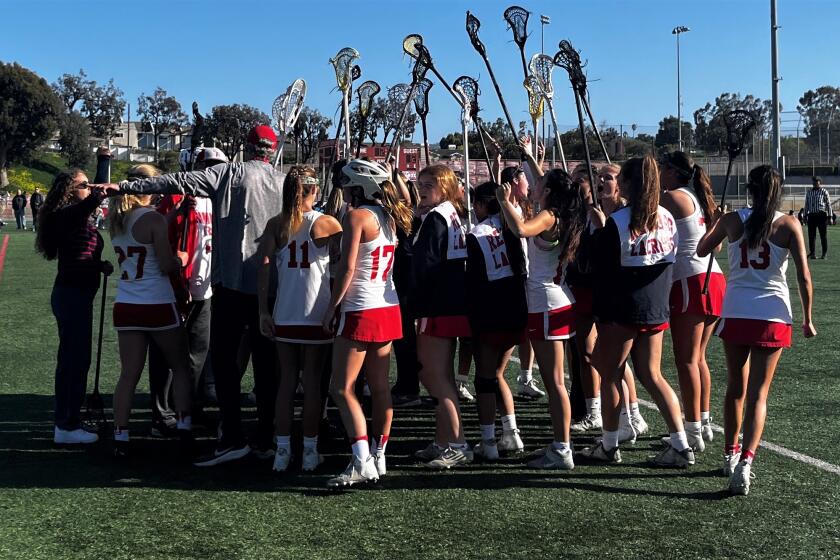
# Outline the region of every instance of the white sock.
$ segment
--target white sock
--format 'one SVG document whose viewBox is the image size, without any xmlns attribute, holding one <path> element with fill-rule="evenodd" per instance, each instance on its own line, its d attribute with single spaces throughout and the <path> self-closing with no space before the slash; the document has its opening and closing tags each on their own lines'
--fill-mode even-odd
<svg viewBox="0 0 840 560">
<path fill-rule="evenodd" d="M 375 438 L 371 438 L 372 444 L 371 453 L 375 455 L 378 453 L 384 454 L 389 438 L 381 435 L 379 439 Z"/>
<path fill-rule="evenodd" d="M 188 430 L 188 431 L 192 429 L 191 416 L 187 415 L 180 418 L 176 421 L 176 429 L 179 430 Z"/>
<path fill-rule="evenodd" d="M 683 451 L 689 447 L 685 431 L 681 431 L 674 433 L 670 433 L 670 441 L 671 445 L 675 450 L 679 451 Z"/>
<path fill-rule="evenodd" d="M 354 457 L 361 462 L 365 462 L 370 455 L 370 449 L 369 442 L 367 438 L 363 439 L 360 439 L 352 444 L 352 453 Z"/>
<path fill-rule="evenodd" d="M 495 439 L 495 424 L 491 424 L 487 425 L 482 424 L 480 427 L 482 439 L 487 440 Z"/>
<path fill-rule="evenodd" d="M 556 450 L 560 451 L 569 450 L 570 448 L 569 442 L 555 441 L 552 442 L 552 447 Z"/>
<path fill-rule="evenodd" d="M 517 426 L 515 416 L 515 414 L 506 415 L 501 417 L 503 431 L 509 431 L 516 430 Z"/>
<path fill-rule="evenodd" d="M 608 451 L 618 447 L 618 431 L 603 431 L 602 442 L 604 449 Z"/>
<path fill-rule="evenodd" d="M 701 423 L 706 423 L 710 421 L 711 419 L 710 411 L 702 411 L 701 414 Z"/>
<path fill-rule="evenodd" d="M 587 408 L 590 414 L 594 416 L 601 416 L 601 401 L 600 396 L 589 399 L 585 399 Z"/>
<path fill-rule="evenodd" d="M 313 437 L 303 437 L 303 445 L 304 449 L 317 449 L 318 435 Z"/>
<path fill-rule="evenodd" d="M 639 403 L 637 402 L 631 402 L 629 406 L 630 410 L 632 416 L 636 417 L 640 414 Z"/>
<path fill-rule="evenodd" d="M 631 417 L 626 410 L 622 409 L 620 413 L 619 420 L 619 427 L 632 427 Z"/>
<path fill-rule="evenodd" d="M 129 442 L 129 429 L 124 429 L 116 428 L 114 431 L 114 440 L 121 442 Z"/>
<path fill-rule="evenodd" d="M 527 383 L 533 380 L 532 371 L 531 369 L 520 369 L 519 381 L 522 383 Z"/>
<path fill-rule="evenodd" d="M 690 422 L 686 421 L 684 424 L 686 432 L 697 433 L 701 431 L 702 422 Z"/>
<path fill-rule="evenodd" d="M 277 447 L 287 449 L 285 450 L 290 450 L 291 445 L 290 442 L 290 435 L 282 436 L 279 435 L 275 437 Z"/>
</svg>

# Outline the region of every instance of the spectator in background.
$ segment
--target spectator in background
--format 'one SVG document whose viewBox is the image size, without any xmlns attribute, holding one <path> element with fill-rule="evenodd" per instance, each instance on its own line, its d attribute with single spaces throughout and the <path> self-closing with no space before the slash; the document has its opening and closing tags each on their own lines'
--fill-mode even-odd
<svg viewBox="0 0 840 560">
<path fill-rule="evenodd" d="M 34 192 L 30 198 L 29 204 L 30 206 L 32 216 L 33 232 L 37 230 L 37 220 L 38 212 L 43 205 L 44 201 L 44 196 L 40 193 L 40 189 L 36 187 Z"/>
<path fill-rule="evenodd" d="M 812 178 L 812 189 L 808 190 L 806 197 L 805 210 L 807 217 L 808 228 L 809 248 L 808 258 L 815 259 L 815 250 L 816 232 L 819 231 L 822 252 L 820 258 L 825 260 L 828 248 L 826 227 L 831 211 L 831 207 L 829 197 L 827 190 L 821 187 L 821 179 L 816 176 Z"/>
<path fill-rule="evenodd" d="M 25 208 L 27 204 L 27 199 L 19 188 L 16 195 L 12 198 L 12 205 L 17 225 L 17 229 L 26 229 Z"/>
</svg>

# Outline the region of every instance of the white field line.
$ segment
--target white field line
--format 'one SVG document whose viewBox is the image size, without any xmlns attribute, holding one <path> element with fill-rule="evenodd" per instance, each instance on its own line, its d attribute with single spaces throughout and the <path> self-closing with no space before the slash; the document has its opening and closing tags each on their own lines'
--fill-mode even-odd
<svg viewBox="0 0 840 560">
<path fill-rule="evenodd" d="M 835 465 L 807 455 L 798 452 L 765 440 L 760 440 L 760 446 L 783 456 L 833 474 L 840 475 L 840 466 Z M 657 406 L 652 402 L 643 399 L 639 399 L 639 404 L 649 409 L 658 411 Z M 713 423 L 712 426 L 713 431 L 720 433 L 724 432 L 723 427 Z M 515 356 L 511 356 L 511 362 L 520 363 L 520 360 Z M 539 369 L 536 362 L 532 368 Z"/>
</svg>

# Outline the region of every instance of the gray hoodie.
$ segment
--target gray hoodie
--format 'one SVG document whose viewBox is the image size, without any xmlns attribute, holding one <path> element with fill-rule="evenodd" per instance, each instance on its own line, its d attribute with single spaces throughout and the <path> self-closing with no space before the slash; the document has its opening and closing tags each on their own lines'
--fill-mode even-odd
<svg viewBox="0 0 840 560">
<path fill-rule="evenodd" d="M 257 291 L 257 272 L 259 264 L 258 246 L 268 220 L 280 213 L 282 205 L 282 186 L 285 176 L 271 165 L 256 159 L 242 163 L 220 164 L 201 171 L 178 173 L 120 183 L 120 190 L 125 193 L 148 194 L 154 193 L 171 194 L 186 194 L 211 198 L 213 205 L 213 244 L 212 281 L 214 285 L 255 295 Z M 276 285 L 276 272 L 272 266 L 272 286 Z"/>
</svg>

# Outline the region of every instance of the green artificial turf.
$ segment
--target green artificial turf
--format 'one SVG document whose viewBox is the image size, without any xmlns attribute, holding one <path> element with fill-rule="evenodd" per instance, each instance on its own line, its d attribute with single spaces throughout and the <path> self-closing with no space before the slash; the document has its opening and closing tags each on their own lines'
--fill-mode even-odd
<svg viewBox="0 0 840 560">
<path fill-rule="evenodd" d="M 178 463 L 175 442 L 148 439 L 149 413 L 146 381 L 140 383 L 132 428 L 134 458 L 128 466 L 111 461 L 109 440 L 83 450 L 58 448 L 52 444 L 52 382 L 57 339 L 48 299 L 56 266 L 34 255 L 31 232 L 8 231 L 9 245 L 0 290 L 0 558 L 52 559 L 194 558 L 211 559 L 256 558 L 458 558 L 837 558 L 840 554 L 840 477 L 762 449 L 755 462 L 756 479 L 748 498 L 729 498 L 720 475 L 721 453 L 719 437 L 689 471 L 654 470 L 646 463 L 664 426 L 656 411 L 643 410 L 652 432 L 622 450 L 624 463 L 614 466 L 580 464 L 569 473 L 547 473 L 526 469 L 521 458 L 504 459 L 497 465 L 476 464 L 449 473 L 432 473 L 418 466 L 410 454 L 427 443 L 433 432 L 433 416 L 427 407 L 396 411 L 389 453 L 389 475 L 376 487 L 336 493 L 325 490 L 325 479 L 345 467 L 348 450 L 343 440 L 322 443 L 327 461 L 317 473 L 271 474 L 271 463 L 251 459 L 205 471 Z M 840 375 L 838 369 L 840 251 L 836 259 L 811 262 L 816 289 L 815 322 L 820 335 L 806 342 L 795 325 L 793 349 L 784 352 L 771 393 L 765 440 L 840 466 Z M 532 452 L 551 440 L 545 401 L 519 404 L 516 413 L 527 449 Z M 102 385 L 107 404 L 118 374 L 115 333 L 110 326 L 110 305 L 105 330 Z M 721 343 L 714 339 L 709 352 L 713 371 L 713 416 L 721 423 L 725 374 Z M 473 407 L 464 407 L 468 440 L 478 439 L 477 419 Z M 676 387 L 669 341 L 662 361 L 666 375 Z M 840 246 L 840 229 L 830 229 L 832 246 Z M 201 443 L 211 445 L 211 430 L 201 430 Z M 592 436 L 575 438 L 577 448 L 592 441 Z M 117 282 L 112 278 L 108 296 L 112 296 Z M 798 296 L 791 295 L 798 318 Z"/>
</svg>

